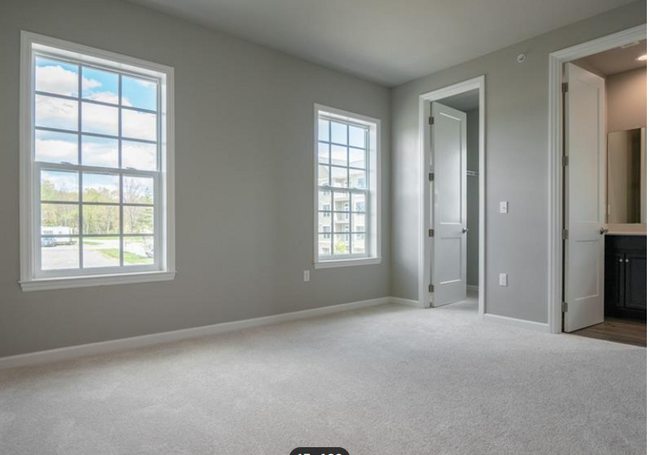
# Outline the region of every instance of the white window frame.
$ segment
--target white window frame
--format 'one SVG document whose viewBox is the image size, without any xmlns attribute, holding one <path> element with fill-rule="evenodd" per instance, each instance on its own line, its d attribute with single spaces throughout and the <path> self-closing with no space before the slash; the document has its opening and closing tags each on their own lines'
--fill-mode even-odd
<svg viewBox="0 0 650 455">
<path fill-rule="evenodd" d="M 314 108 L 314 166 L 314 207 L 313 211 L 314 215 L 314 268 L 326 268 L 350 266 L 380 264 L 382 259 L 381 254 L 381 121 L 378 119 L 315 103 Z M 367 158 L 368 172 L 368 200 L 366 210 L 368 214 L 366 230 L 366 254 L 362 255 L 349 254 L 338 257 L 334 255 L 323 257 L 319 255 L 318 204 L 320 187 L 318 183 L 319 155 L 318 120 L 322 117 L 326 117 L 346 123 L 355 124 L 368 128 L 369 154 Z"/>
<path fill-rule="evenodd" d="M 174 68 L 29 32 L 21 31 L 20 139 L 20 246 L 21 262 L 20 285 L 26 291 L 172 280 L 175 275 L 174 182 Z M 158 148 L 159 170 L 153 174 L 157 197 L 154 201 L 154 264 L 137 266 L 49 271 L 42 271 L 40 265 L 41 230 L 40 225 L 40 177 L 36 178 L 41 168 L 51 169 L 65 168 L 56 164 L 36 162 L 34 156 L 34 98 L 35 94 L 34 59 L 35 54 L 42 54 L 131 75 L 155 79 L 159 82 Z M 78 163 L 77 170 L 105 172 L 122 175 L 144 175 L 151 176 L 151 172 L 87 167 Z"/>
</svg>

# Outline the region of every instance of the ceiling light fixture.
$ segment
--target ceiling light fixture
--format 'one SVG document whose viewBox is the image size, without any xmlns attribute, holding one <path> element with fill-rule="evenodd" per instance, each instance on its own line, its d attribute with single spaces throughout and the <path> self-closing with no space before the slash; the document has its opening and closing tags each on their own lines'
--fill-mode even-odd
<svg viewBox="0 0 650 455">
<path fill-rule="evenodd" d="M 647 54 L 644 54 L 636 58 L 637 61 L 647 61 Z"/>
</svg>

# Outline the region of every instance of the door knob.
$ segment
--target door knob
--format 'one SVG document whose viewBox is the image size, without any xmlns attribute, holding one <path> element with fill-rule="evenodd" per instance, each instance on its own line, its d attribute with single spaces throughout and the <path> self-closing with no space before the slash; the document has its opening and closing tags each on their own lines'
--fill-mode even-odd
<svg viewBox="0 0 650 455">
<path fill-rule="evenodd" d="M 468 228 L 463 228 L 462 231 L 463 234 L 467 232 L 468 230 Z"/>
<path fill-rule="evenodd" d="M 600 228 L 600 234 L 602 235 L 608 233 L 609 231 L 608 229 L 603 227 L 604 228 Z"/>
</svg>

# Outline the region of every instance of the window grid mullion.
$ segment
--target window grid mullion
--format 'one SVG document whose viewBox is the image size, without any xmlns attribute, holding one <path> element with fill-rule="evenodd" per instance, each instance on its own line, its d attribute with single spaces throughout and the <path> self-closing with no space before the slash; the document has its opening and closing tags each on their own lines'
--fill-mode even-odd
<svg viewBox="0 0 650 455">
<path fill-rule="evenodd" d="M 120 267 L 124 267 L 124 249 L 125 245 L 124 238 L 124 211 L 123 206 L 124 202 L 123 185 L 124 176 L 121 172 L 119 175 L 119 199 L 120 203 L 119 210 L 119 223 L 120 221 L 119 234 L 120 247 L 119 254 L 119 263 Z M 123 165 L 122 164 L 123 160 L 122 155 L 122 74 L 118 74 L 118 137 L 119 135 L 118 144 L 118 168 L 122 169 Z"/>
<path fill-rule="evenodd" d="M 83 242 L 83 173 L 80 168 L 78 171 L 78 233 L 79 263 L 79 268 L 81 271 L 84 267 Z M 78 164 L 82 166 L 82 137 L 81 133 L 82 129 L 82 105 L 81 101 L 82 91 L 83 69 L 81 65 L 77 65 L 78 82 L 78 98 L 77 102 L 78 106 L 77 138 L 78 148 Z"/>
</svg>

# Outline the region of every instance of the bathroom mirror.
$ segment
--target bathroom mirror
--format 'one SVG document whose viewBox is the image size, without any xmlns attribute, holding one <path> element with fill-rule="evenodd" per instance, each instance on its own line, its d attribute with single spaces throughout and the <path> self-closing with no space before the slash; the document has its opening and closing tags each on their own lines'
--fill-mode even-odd
<svg viewBox="0 0 650 455">
<path fill-rule="evenodd" d="M 607 223 L 612 224 L 646 224 L 646 128 L 639 128 L 630 130 L 612 132 L 608 133 L 607 150 Z"/>
</svg>

